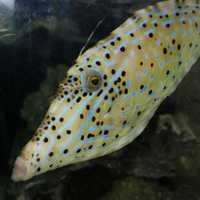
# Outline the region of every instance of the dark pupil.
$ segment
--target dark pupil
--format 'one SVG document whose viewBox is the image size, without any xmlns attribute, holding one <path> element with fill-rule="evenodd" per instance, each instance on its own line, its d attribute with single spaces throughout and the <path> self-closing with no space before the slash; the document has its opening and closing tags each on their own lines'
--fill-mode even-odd
<svg viewBox="0 0 200 200">
<path fill-rule="evenodd" d="M 94 78 L 92 81 L 93 86 L 94 85 L 98 85 L 99 81 L 99 79 L 98 78 Z"/>
</svg>

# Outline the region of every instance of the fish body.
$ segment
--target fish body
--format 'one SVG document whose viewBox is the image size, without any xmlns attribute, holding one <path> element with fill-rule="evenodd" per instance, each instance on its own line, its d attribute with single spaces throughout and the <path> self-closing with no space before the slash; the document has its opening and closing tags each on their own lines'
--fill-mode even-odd
<svg viewBox="0 0 200 200">
<path fill-rule="evenodd" d="M 200 6 L 199 1 L 191 0 L 180 1 L 168 0 L 135 12 L 134 15 L 113 31 L 109 37 L 99 42 L 92 48 L 88 50 L 77 58 L 75 65 L 71 67 L 67 73 L 66 77 L 60 84 L 56 97 L 52 102 L 42 123 L 31 140 L 24 148 L 15 163 L 12 178 L 15 181 L 26 180 L 34 176 L 59 167 L 99 157 L 108 154 L 121 148 L 135 139 L 144 129 L 163 100 L 172 93 L 199 57 L 200 53 Z"/>
</svg>

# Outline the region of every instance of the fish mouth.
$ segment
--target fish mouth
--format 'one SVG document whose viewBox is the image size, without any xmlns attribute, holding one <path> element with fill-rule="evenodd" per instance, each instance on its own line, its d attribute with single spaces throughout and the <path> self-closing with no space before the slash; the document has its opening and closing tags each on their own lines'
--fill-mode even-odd
<svg viewBox="0 0 200 200">
<path fill-rule="evenodd" d="M 16 159 L 12 173 L 11 178 L 14 182 L 23 181 L 27 180 L 28 179 L 27 177 L 28 173 L 27 162 L 25 159 L 20 156 Z"/>
<path fill-rule="evenodd" d="M 33 176 L 33 174 L 31 166 L 31 158 L 32 160 L 31 154 L 31 150 L 34 149 L 35 145 L 35 143 L 31 141 L 24 147 L 24 148 L 21 153 L 17 158 L 14 164 L 13 170 L 12 173 L 11 178 L 14 182 L 25 181 L 29 179 Z"/>
</svg>

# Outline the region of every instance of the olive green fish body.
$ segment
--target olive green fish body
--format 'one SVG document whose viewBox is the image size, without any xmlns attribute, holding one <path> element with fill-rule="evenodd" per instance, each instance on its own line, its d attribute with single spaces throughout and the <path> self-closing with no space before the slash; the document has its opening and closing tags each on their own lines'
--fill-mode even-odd
<svg viewBox="0 0 200 200">
<path fill-rule="evenodd" d="M 141 133 L 146 126 L 161 102 L 174 91 L 180 82 L 200 56 L 200 6 L 199 1 L 190 0 L 180 1 L 169 0 L 159 3 L 155 6 L 150 6 L 144 9 L 138 11 L 118 28 L 107 38 L 101 41 L 82 55 L 77 58 L 76 64 L 68 71 L 66 79 L 61 83 L 56 97 L 53 101 L 46 115 L 44 120 L 31 141 L 25 146 L 21 154 L 17 159 L 15 165 L 12 178 L 16 181 L 29 179 L 34 176 L 62 166 L 98 157 L 110 153 L 119 149 L 129 143 Z"/>
</svg>

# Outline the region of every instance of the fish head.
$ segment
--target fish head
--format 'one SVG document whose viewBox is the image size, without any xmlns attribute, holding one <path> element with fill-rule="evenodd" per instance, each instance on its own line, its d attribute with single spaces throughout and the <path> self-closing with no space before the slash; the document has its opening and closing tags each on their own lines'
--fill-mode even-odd
<svg viewBox="0 0 200 200">
<path fill-rule="evenodd" d="M 90 62 L 82 67 L 78 64 L 70 68 L 64 80 L 60 83 L 55 97 L 51 103 L 43 121 L 32 138 L 24 148 L 15 163 L 12 178 L 15 181 L 23 181 L 31 178 L 32 177 L 50 170 L 70 164 L 90 159 L 104 155 L 113 150 L 111 146 L 113 139 L 118 138 L 120 133 L 116 132 L 116 127 L 121 127 L 121 123 L 126 124 L 126 115 L 122 116 L 123 120 L 120 118 L 121 114 L 124 110 L 123 103 L 120 99 L 120 95 L 127 94 L 125 83 L 126 77 L 126 72 L 122 70 L 109 69 L 102 66 L 100 62 L 98 61 L 95 66 Z"/>
</svg>

